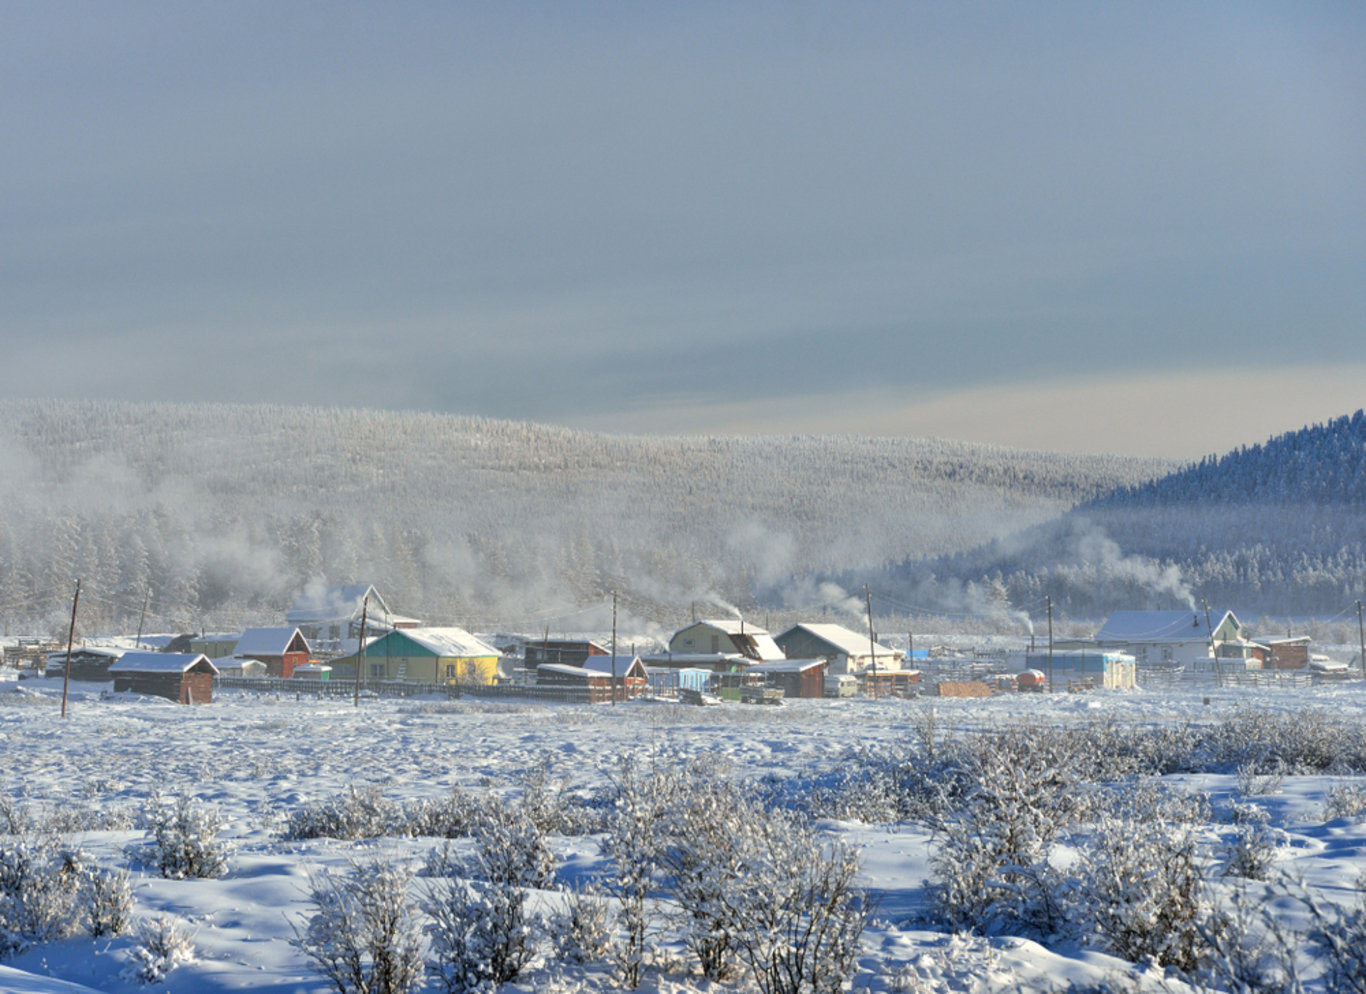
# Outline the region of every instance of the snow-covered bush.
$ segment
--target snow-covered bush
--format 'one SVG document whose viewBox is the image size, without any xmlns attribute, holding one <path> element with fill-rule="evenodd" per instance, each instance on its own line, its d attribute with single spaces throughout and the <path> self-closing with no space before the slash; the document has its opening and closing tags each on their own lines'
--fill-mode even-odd
<svg viewBox="0 0 1366 994">
<path fill-rule="evenodd" d="M 1238 825 L 1233 836 L 1223 848 L 1224 864 L 1223 873 L 1228 876 L 1240 877 L 1250 880 L 1265 880 L 1286 840 L 1285 833 L 1272 827 L 1265 821 L 1249 820 Z"/>
<path fill-rule="evenodd" d="M 132 978 L 147 984 L 159 984 L 164 982 L 168 974 L 175 966 L 192 961 L 194 957 L 193 932 L 188 929 L 175 917 L 163 915 L 152 919 L 143 920 L 139 925 L 136 943 L 131 948 L 132 959 L 128 973 Z"/>
<path fill-rule="evenodd" d="M 796 821 L 771 824 L 763 837 L 763 851 L 733 892 L 740 928 L 733 943 L 762 994 L 836 994 L 843 990 L 856 962 L 862 935 L 872 910 L 868 895 L 854 884 L 859 865 L 855 849 L 840 842 L 824 844 Z"/>
<path fill-rule="evenodd" d="M 1325 799 L 1323 816 L 1326 821 L 1341 818 L 1354 818 L 1366 810 L 1366 785 L 1356 784 L 1341 784 L 1329 789 Z"/>
<path fill-rule="evenodd" d="M 290 814 L 283 834 L 286 839 L 308 839 L 322 837 L 340 839 L 358 839 L 379 838 L 391 834 L 400 834 L 398 830 L 404 819 L 401 806 L 384 798 L 378 786 L 369 784 L 359 788 L 352 784 L 346 792 L 329 799 L 305 804 L 303 808 Z"/>
<path fill-rule="evenodd" d="M 553 881 L 554 861 L 543 832 L 521 806 L 490 804 L 474 827 L 475 853 L 465 867 L 466 880 L 447 880 L 429 890 L 424 906 L 431 919 L 432 947 L 438 970 L 449 992 L 483 991 L 516 978 L 535 955 L 543 922 L 527 908 L 529 891 L 546 887 Z"/>
<path fill-rule="evenodd" d="M 391 822 L 390 833 L 397 831 L 414 836 L 452 839 L 467 836 L 478 812 L 479 800 L 458 786 L 452 786 L 444 797 L 434 800 L 418 800 L 401 807 L 389 806 L 379 798 L 377 790 L 363 803 L 374 813 L 366 832 L 379 832 L 386 821 Z M 357 824 L 363 824 L 364 819 L 357 819 Z"/>
<path fill-rule="evenodd" d="M 82 917 L 78 911 L 88 872 L 86 854 L 64 847 L 54 835 L 22 835 L 0 844 L 0 958 L 16 953 L 32 943 L 61 938 L 76 933 Z"/>
<path fill-rule="evenodd" d="M 1097 935 L 1114 954 L 1131 961 L 1146 961 L 1191 972 L 1200 965 L 1207 951 L 1203 928 L 1213 913 L 1204 880 L 1204 862 L 1191 827 L 1164 820 L 1103 821 L 1094 827 L 1092 845 L 1081 855 L 1079 907 Z"/>
<path fill-rule="evenodd" d="M 126 931 L 130 920 L 132 901 L 129 874 L 124 869 L 98 870 L 91 872 L 87 882 L 85 908 L 86 923 L 91 935 L 96 937 L 118 935 Z"/>
<path fill-rule="evenodd" d="M 564 891 L 564 909 L 547 924 L 551 934 L 556 937 L 556 950 L 562 959 L 571 963 L 582 964 L 600 961 L 607 955 L 611 940 L 612 916 L 607 903 L 594 888 L 576 887 Z"/>
<path fill-rule="evenodd" d="M 678 910 L 678 925 L 685 945 L 696 957 L 705 978 L 716 981 L 727 980 L 738 968 L 735 940 L 744 925 L 741 892 L 761 855 L 763 842 L 770 820 L 766 811 L 744 798 L 733 782 L 693 772 L 671 809 L 663 813 L 658 830 L 663 836 L 658 858 Z"/>
<path fill-rule="evenodd" d="M 1059 745 L 1057 738 L 1040 743 L 1035 729 L 1018 728 L 973 739 L 966 776 L 970 779 L 960 809 L 937 820 L 938 844 L 930 863 L 936 879 L 928 889 L 934 916 L 952 928 L 986 933 L 1003 929 L 1050 933 L 1059 923 L 1061 911 L 1053 897 L 1054 880 L 1048 857 L 1051 843 L 1070 822 L 1078 802 L 1071 765 L 1048 745 Z"/>
<path fill-rule="evenodd" d="M 186 793 L 168 799 L 155 792 L 149 797 L 145 826 L 149 834 L 152 860 L 162 876 L 173 879 L 200 878 L 215 878 L 227 873 L 231 846 L 217 838 L 222 823 L 217 811 L 203 805 Z"/>
<path fill-rule="evenodd" d="M 619 930 L 608 951 L 619 983 L 628 988 L 638 987 L 646 960 L 646 939 L 649 923 L 649 897 L 659 878 L 662 837 L 658 829 L 666 813 L 677 804 L 681 778 L 670 768 L 640 769 L 634 759 L 627 757 L 622 763 L 614 783 L 613 810 L 605 844 L 613 863 L 613 871 L 606 883 L 606 891 L 617 901 Z"/>
<path fill-rule="evenodd" d="M 352 863 L 347 873 L 341 875 L 324 872 L 310 878 L 312 900 L 315 910 L 302 932 L 296 927 L 292 944 L 309 958 L 339 994 L 402 994 L 420 985 L 424 975 L 422 930 L 416 907 L 408 895 L 408 887 L 413 875 L 411 870 L 379 858 Z"/>
</svg>

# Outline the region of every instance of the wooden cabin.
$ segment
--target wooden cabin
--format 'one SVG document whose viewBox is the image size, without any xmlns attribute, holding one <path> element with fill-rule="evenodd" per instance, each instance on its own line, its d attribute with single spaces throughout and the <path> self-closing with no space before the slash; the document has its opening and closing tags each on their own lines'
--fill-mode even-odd
<svg viewBox="0 0 1366 994">
<path fill-rule="evenodd" d="M 274 627 L 270 628 L 247 628 L 237 642 L 232 655 L 245 659 L 257 660 L 265 664 L 267 675 L 274 677 L 290 678 L 297 667 L 307 664 L 310 658 L 310 646 L 298 627 Z"/>
<path fill-rule="evenodd" d="M 212 701 L 213 677 L 219 673 L 211 660 L 203 654 L 142 652 L 128 652 L 109 668 L 114 684 L 114 692 L 127 692 L 161 697 L 184 704 L 206 704 Z"/>
</svg>

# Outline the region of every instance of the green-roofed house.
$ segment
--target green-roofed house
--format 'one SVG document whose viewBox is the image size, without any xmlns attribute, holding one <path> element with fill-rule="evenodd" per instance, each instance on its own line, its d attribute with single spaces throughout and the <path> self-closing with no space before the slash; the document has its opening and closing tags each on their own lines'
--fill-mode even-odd
<svg viewBox="0 0 1366 994">
<path fill-rule="evenodd" d="M 459 627 L 422 627 L 407 629 L 395 629 L 371 640 L 365 647 L 364 679 L 370 681 L 386 680 L 435 683 L 492 684 L 497 676 L 498 651 Z M 357 652 L 328 661 L 332 668 L 332 682 L 355 679 Z"/>
</svg>

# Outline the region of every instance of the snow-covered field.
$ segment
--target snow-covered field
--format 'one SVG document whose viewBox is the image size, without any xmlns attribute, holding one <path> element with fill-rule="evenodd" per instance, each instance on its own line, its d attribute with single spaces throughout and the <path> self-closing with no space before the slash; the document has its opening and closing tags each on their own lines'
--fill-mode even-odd
<svg viewBox="0 0 1366 994">
<path fill-rule="evenodd" d="M 395 837 L 366 841 L 285 838 L 283 828 L 289 815 L 354 788 L 375 784 L 390 801 L 438 800 L 452 789 L 511 791 L 543 767 L 585 794 L 608 784 L 625 756 L 672 765 L 691 757 L 715 757 L 746 782 L 814 776 L 837 768 L 852 749 L 885 750 L 907 746 L 930 707 L 942 735 L 997 729 L 1021 722 L 1054 727 L 1106 719 L 1139 727 L 1216 723 L 1238 713 L 1321 714 L 1359 723 L 1366 719 L 1366 685 L 1359 681 L 1287 692 L 1206 688 L 1182 691 L 1000 696 L 984 700 L 862 700 L 791 702 L 780 708 L 693 708 L 657 703 L 591 707 L 439 700 L 331 701 L 220 690 L 211 706 L 185 707 L 154 699 L 109 695 L 101 685 L 73 685 L 65 719 L 59 714 L 60 680 L 0 683 L 0 734 L 5 762 L 4 796 L 36 820 L 79 811 L 123 827 L 66 834 L 101 865 L 131 870 L 134 921 L 172 915 L 193 933 L 194 958 L 173 968 L 156 990 L 305 992 L 330 988 L 291 941 L 310 916 L 309 880 L 325 867 L 339 872 L 372 851 L 418 867 L 441 841 Z M 1095 989 L 1103 983 L 1157 989 L 1162 976 L 1070 942 L 1049 948 L 1024 938 L 957 936 L 931 928 L 923 918 L 933 839 L 927 825 L 825 820 L 820 828 L 855 845 L 861 853 L 860 881 L 881 899 L 852 979 L 853 990 L 916 992 Z M 1284 834 L 1276 866 L 1334 901 L 1349 901 L 1356 878 L 1366 867 L 1366 814 L 1325 820 L 1323 802 L 1333 788 L 1363 782 L 1349 774 L 1263 778 L 1264 797 L 1246 798 L 1250 780 L 1232 770 L 1164 778 L 1190 791 L 1207 794 L 1211 815 L 1201 837 L 1212 853 L 1235 829 L 1223 813 L 1234 799 L 1255 801 Z M 0 965 L 0 991 L 47 992 L 90 989 L 114 993 L 149 989 L 129 972 L 137 938 L 127 935 L 39 942 Z M 222 815 L 220 839 L 232 849 L 227 874 L 215 879 L 164 879 L 144 859 L 147 832 L 136 827 L 150 797 L 156 793 L 192 796 Z M 539 960 L 510 990 L 594 990 L 610 986 L 607 970 Z M 606 865 L 595 835 L 554 838 L 561 881 L 584 879 Z M 643 990 L 724 990 L 690 975 L 682 965 L 647 971 Z"/>
</svg>

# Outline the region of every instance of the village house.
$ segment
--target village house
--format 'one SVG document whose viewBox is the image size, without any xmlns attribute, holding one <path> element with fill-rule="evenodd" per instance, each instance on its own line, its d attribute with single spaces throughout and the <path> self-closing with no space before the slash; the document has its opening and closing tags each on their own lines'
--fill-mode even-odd
<svg viewBox="0 0 1366 994">
<path fill-rule="evenodd" d="M 1230 610 L 1219 616 L 1219 623 L 1212 628 L 1206 614 L 1191 610 L 1162 611 L 1118 611 L 1111 614 L 1092 640 L 1095 648 L 1119 651 L 1133 656 L 1139 669 L 1190 669 L 1198 671 L 1213 670 L 1216 665 L 1246 668 L 1252 656 L 1245 635 L 1245 630 Z M 1225 646 L 1225 655 L 1216 659 L 1216 646 Z"/>
<path fill-rule="evenodd" d="M 875 642 L 871 642 L 867 633 L 859 633 L 840 625 L 820 623 L 799 623 L 776 636 L 774 640 L 787 657 L 800 659 L 823 658 L 828 662 L 828 675 L 839 676 L 848 675 L 857 676 L 871 669 L 886 671 L 901 669 L 905 653 Z"/>
<path fill-rule="evenodd" d="M 370 640 L 364 650 L 364 680 L 375 681 L 387 680 L 434 683 L 492 684 L 498 676 L 499 652 L 463 629 L 456 627 L 421 627 L 393 630 Z M 357 652 L 330 660 L 333 680 L 355 680 Z"/>
<path fill-rule="evenodd" d="M 213 677 L 219 674 L 216 667 L 205 654 L 134 651 L 126 653 L 108 668 L 117 693 L 127 692 L 161 697 L 184 704 L 206 704 L 212 701 Z"/>
<path fill-rule="evenodd" d="M 416 628 L 422 623 L 417 619 L 400 615 L 392 611 L 373 585 L 362 583 L 331 586 L 309 585 L 286 614 L 286 623 L 299 628 L 307 639 L 336 642 L 359 637 L 362 616 L 369 634 L 379 634 L 392 629 Z"/>
<path fill-rule="evenodd" d="M 527 668 L 534 669 L 543 663 L 554 663 L 580 666 L 591 656 L 607 656 L 611 651 L 594 640 L 552 640 L 547 638 L 534 641 L 526 641 L 524 648 L 524 663 Z"/>
<path fill-rule="evenodd" d="M 669 641 L 669 653 L 683 656 L 721 656 L 736 654 L 756 662 L 786 658 L 784 652 L 765 629 L 746 624 L 742 619 L 697 621 L 677 631 Z"/>
<path fill-rule="evenodd" d="M 265 664 L 267 676 L 289 678 L 297 668 L 309 663 L 311 651 L 309 644 L 297 627 L 247 628 L 235 644 L 232 654 L 238 658 L 255 660 Z"/>
</svg>

